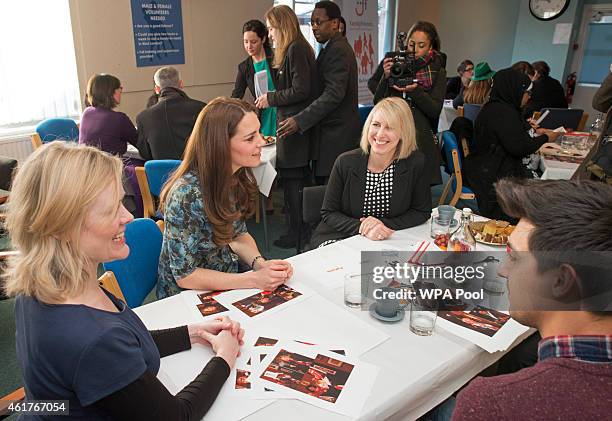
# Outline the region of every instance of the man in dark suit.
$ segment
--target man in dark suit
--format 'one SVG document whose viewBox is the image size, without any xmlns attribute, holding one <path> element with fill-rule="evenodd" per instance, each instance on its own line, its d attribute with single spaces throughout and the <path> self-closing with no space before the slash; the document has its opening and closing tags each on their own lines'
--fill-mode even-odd
<svg viewBox="0 0 612 421">
<path fill-rule="evenodd" d="M 144 160 L 159 159 L 182 159 L 186 142 L 190 135 L 198 115 L 206 104 L 200 101 L 189 98 L 181 89 L 183 85 L 178 70 L 173 67 L 162 67 L 154 74 L 155 91 L 159 96 L 158 103 L 138 114 L 136 121 L 138 132 L 138 150 Z"/>
<path fill-rule="evenodd" d="M 550 68 L 546 62 L 542 61 L 537 61 L 531 64 L 535 72 L 531 97 L 524 110 L 525 117 L 531 117 L 535 111 L 539 111 L 543 108 L 568 108 L 567 102 L 564 89 L 559 81 L 549 76 Z"/>
<path fill-rule="evenodd" d="M 360 131 L 358 108 L 357 62 L 353 51 L 347 40 L 338 31 L 341 15 L 338 5 L 330 1 L 321 1 L 315 4 L 315 8 L 311 16 L 311 24 L 314 36 L 323 47 L 317 58 L 317 68 L 319 97 L 298 114 L 285 120 L 279 124 L 277 134 L 282 137 L 292 134 L 298 131 L 303 132 L 315 126 L 312 133 L 315 165 L 315 175 L 320 183 L 329 177 L 335 160 L 341 153 L 357 147 Z"/>
</svg>

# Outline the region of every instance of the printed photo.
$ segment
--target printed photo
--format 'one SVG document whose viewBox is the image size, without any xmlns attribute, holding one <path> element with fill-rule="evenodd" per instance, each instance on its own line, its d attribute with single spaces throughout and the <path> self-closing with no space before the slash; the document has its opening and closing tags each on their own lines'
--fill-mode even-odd
<svg viewBox="0 0 612 421">
<path fill-rule="evenodd" d="M 292 300 L 302 295 L 301 293 L 285 285 L 281 285 L 274 291 L 263 291 L 246 298 L 233 303 L 232 304 L 238 309 L 250 317 L 256 316 L 276 307 Z"/>
<path fill-rule="evenodd" d="M 469 311 L 439 311 L 437 315 L 455 324 L 483 334 L 491 337 L 495 335 L 510 318 L 510 316 L 504 313 L 478 306 Z"/>
<path fill-rule="evenodd" d="M 219 313 L 224 312 L 229 310 L 217 301 L 216 301 L 214 297 L 223 291 L 214 291 L 212 292 L 198 294 L 198 298 L 199 298 L 202 304 L 198 304 L 197 307 L 203 317 L 205 317 Z"/>
<path fill-rule="evenodd" d="M 281 349 L 259 378 L 261 378 L 328 402 L 336 403 L 354 368 L 354 365 L 319 354 L 314 358 L 291 352 Z"/>
<path fill-rule="evenodd" d="M 254 345 L 254 347 L 265 346 L 274 346 L 278 341 L 278 339 L 269 338 L 265 337 L 258 337 Z"/>
<path fill-rule="evenodd" d="M 236 369 L 236 373 L 235 388 L 236 390 L 251 389 L 251 384 L 249 380 L 248 379 L 251 373 L 249 371 L 238 369 Z"/>
</svg>

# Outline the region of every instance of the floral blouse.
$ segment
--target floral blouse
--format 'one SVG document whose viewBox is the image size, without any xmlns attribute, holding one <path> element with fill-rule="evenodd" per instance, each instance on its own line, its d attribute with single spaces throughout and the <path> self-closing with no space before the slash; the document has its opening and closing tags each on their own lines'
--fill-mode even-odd
<svg viewBox="0 0 612 421">
<path fill-rule="evenodd" d="M 213 241 L 213 230 L 205 213 L 202 193 L 200 189 L 198 178 L 194 173 L 188 172 L 182 178 L 178 180 L 169 193 L 165 213 L 165 228 L 158 269 L 158 279 L 156 293 L 159 299 L 180 293 L 182 289 L 178 286 L 177 281 L 189 275 L 197 268 L 203 268 L 223 272 L 238 273 L 238 256 L 233 253 L 229 245 L 219 247 Z M 238 220 L 233 223 L 234 238 L 247 232 L 245 220 Z"/>
</svg>

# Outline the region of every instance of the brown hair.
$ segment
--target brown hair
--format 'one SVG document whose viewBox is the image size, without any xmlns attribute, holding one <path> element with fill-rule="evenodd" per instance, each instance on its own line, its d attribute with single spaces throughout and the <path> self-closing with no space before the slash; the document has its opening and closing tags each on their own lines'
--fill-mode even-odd
<svg viewBox="0 0 612 421">
<path fill-rule="evenodd" d="M 533 67 L 529 62 L 525 61 L 518 61 L 511 66 L 511 69 L 518 71 L 529 76 L 534 76 L 535 72 Z"/>
<path fill-rule="evenodd" d="M 289 46 L 296 40 L 301 39 L 307 45 L 309 45 L 301 31 L 298 19 L 293 10 L 289 7 L 285 5 L 279 5 L 271 8 L 266 12 L 264 16 L 271 26 L 277 29 L 275 40 L 275 47 L 273 68 L 280 68 L 282 64 Z"/>
<path fill-rule="evenodd" d="M 115 90 L 121 87 L 119 79 L 114 76 L 107 74 L 95 74 L 88 80 L 85 102 L 87 106 L 100 107 L 110 110 L 114 108 L 118 105 L 114 98 Z"/>
<path fill-rule="evenodd" d="M 427 36 L 430 42 L 432 49 L 439 52 L 441 47 L 441 41 L 435 25 L 429 22 L 425 21 L 418 21 L 410 28 L 408 36 L 410 37 L 415 31 L 424 32 Z"/>
<path fill-rule="evenodd" d="M 598 301 L 612 290 L 612 257 L 612 186 L 600 182 L 587 180 L 543 180 L 506 178 L 497 182 L 495 186 L 498 200 L 505 213 L 516 218 L 523 218 L 535 226 L 528 238 L 529 251 L 535 255 L 540 272 L 555 268 L 564 263 L 571 264 L 579 277 L 584 310 L 600 313 L 600 309 L 610 305 L 609 298 L 604 302 Z"/>
<path fill-rule="evenodd" d="M 475 104 L 483 104 L 488 101 L 492 85 L 492 78 L 478 81 L 471 81 L 467 87 L 464 92 L 464 103 Z"/>
<path fill-rule="evenodd" d="M 245 115 L 251 112 L 256 113 L 255 107 L 245 101 L 223 97 L 218 97 L 208 103 L 200 113 L 187 143 L 182 163 L 165 184 L 160 195 L 160 208 L 164 210 L 174 188 L 185 174 L 190 171 L 196 173 L 203 198 L 204 210 L 213 228 L 213 242 L 219 246 L 229 244 L 233 237 L 233 222 L 239 219 L 245 219 L 254 213 L 254 196 L 257 192 L 257 185 L 250 168 L 241 168 L 232 174 L 231 148 L 230 140 L 236 133 L 238 125 Z"/>
</svg>

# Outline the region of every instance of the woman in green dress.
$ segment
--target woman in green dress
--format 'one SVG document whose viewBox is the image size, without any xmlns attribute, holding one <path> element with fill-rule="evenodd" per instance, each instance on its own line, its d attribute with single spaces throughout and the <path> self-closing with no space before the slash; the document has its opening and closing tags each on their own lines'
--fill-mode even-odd
<svg viewBox="0 0 612 421">
<path fill-rule="evenodd" d="M 256 98 L 269 92 L 275 91 L 275 86 L 274 81 L 275 75 L 275 71 L 273 67 L 273 54 L 269 43 L 268 32 L 264 23 L 258 20 L 250 20 L 243 25 L 243 41 L 245 50 L 249 56 L 244 61 L 239 64 L 234 88 L 231 95 L 234 98 L 243 99 L 247 86 L 253 98 Z M 265 136 L 276 136 L 276 107 L 270 107 L 265 109 L 261 110 L 260 117 L 261 127 L 260 131 Z"/>
</svg>

